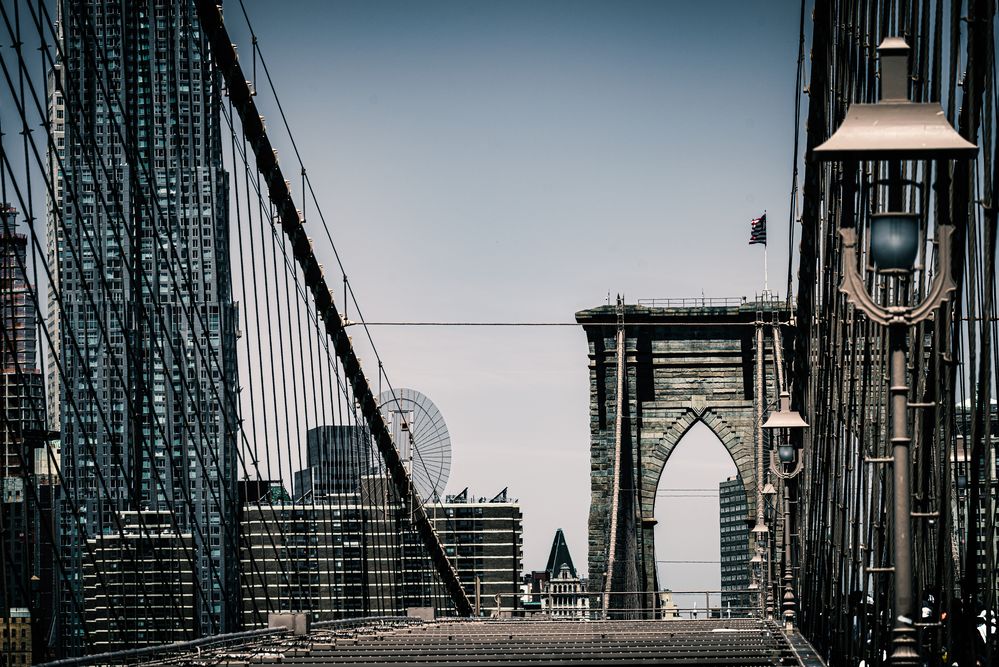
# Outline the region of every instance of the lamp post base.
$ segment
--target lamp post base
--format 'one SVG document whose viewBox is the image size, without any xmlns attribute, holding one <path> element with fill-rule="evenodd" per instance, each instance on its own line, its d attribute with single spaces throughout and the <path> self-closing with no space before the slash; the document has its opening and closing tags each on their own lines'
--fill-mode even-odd
<svg viewBox="0 0 999 667">
<path fill-rule="evenodd" d="M 896 625 L 892 631 L 892 648 L 890 660 L 891 667 L 902 666 L 918 666 L 922 665 L 919 655 L 915 629 L 910 626 L 900 625 Z"/>
<path fill-rule="evenodd" d="M 794 627 L 796 602 L 789 575 L 785 576 L 786 585 L 782 603 L 782 614 L 786 630 L 790 630 Z"/>
</svg>

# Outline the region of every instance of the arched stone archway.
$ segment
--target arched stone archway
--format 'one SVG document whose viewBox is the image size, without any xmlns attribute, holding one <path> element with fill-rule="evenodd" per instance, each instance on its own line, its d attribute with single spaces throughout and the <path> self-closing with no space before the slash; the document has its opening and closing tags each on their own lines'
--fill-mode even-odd
<svg viewBox="0 0 999 667">
<path fill-rule="evenodd" d="M 641 477 L 642 516 L 652 516 L 654 511 L 655 495 L 663 472 L 672 452 L 691 428 L 699 422 L 704 424 L 718 439 L 730 455 L 747 490 L 755 489 L 756 463 L 751 444 L 747 447 L 739 433 L 714 409 L 710 408 L 697 409 L 689 407 L 682 410 L 674 422 L 663 434 L 643 460 L 643 469 L 650 473 Z"/>
<path fill-rule="evenodd" d="M 753 454 L 752 441 L 748 447 L 724 418 L 708 407 L 701 410 L 686 408 L 643 461 L 644 468 L 653 474 L 643 477 L 641 487 L 641 515 L 655 518 L 655 522 L 646 522 L 647 531 L 642 544 L 645 548 L 644 561 L 652 571 L 648 575 L 658 589 L 664 586 L 658 575 L 662 574 L 657 567 L 657 549 L 662 549 L 666 545 L 659 543 L 665 536 L 660 526 L 657 537 L 655 528 L 669 509 L 660 498 L 657 507 L 657 497 L 664 474 L 674 452 L 698 423 L 702 424 L 718 442 L 710 447 L 720 446 L 727 452 L 743 490 L 743 499 L 748 501 L 747 520 L 755 504 L 751 502 L 755 497 L 756 460 Z M 740 562 L 726 561 L 723 553 L 723 568 L 730 572 L 740 570 L 740 575 L 723 575 L 720 584 L 722 590 L 744 589 L 748 582 L 747 568 L 752 548 L 747 535 L 744 545 L 745 552 Z M 744 599 L 723 594 L 721 598 L 722 607 L 728 602 L 736 606 L 745 605 Z M 710 530 L 721 530 L 721 519 L 719 514 L 719 523 L 710 523 Z M 737 535 L 726 534 L 725 540 L 719 535 L 720 544 Z"/>
<path fill-rule="evenodd" d="M 764 369 L 765 397 L 776 395 L 773 388 L 771 323 L 789 324 L 789 313 L 776 302 L 736 303 L 730 305 L 682 307 L 604 306 L 575 314 L 586 333 L 589 345 L 591 452 L 591 501 L 589 519 L 589 563 L 590 591 L 622 591 L 606 600 L 611 609 L 648 609 L 655 605 L 656 580 L 654 518 L 656 489 L 670 455 L 685 433 L 700 420 L 719 438 L 733 460 L 745 487 L 750 516 L 754 515 L 757 482 L 755 392 L 756 322 L 765 322 Z M 623 322 L 623 359 L 618 357 L 618 321 Z M 784 334 L 785 346 L 793 338 Z M 624 368 L 619 383 L 618 368 Z"/>
</svg>

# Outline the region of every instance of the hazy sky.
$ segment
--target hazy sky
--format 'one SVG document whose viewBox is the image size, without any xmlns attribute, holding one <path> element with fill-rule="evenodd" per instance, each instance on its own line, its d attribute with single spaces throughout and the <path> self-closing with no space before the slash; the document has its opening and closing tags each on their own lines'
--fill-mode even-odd
<svg viewBox="0 0 999 667">
<path fill-rule="evenodd" d="M 762 289 L 762 247 L 747 245 L 750 218 L 769 212 L 771 287 L 784 293 L 799 9 L 798 2 L 278 2 L 246 0 L 246 5 L 347 270 L 369 321 L 572 321 L 574 312 L 606 302 L 608 291 L 628 298 L 751 295 Z M 564 528 L 576 564 L 585 567 L 589 480 L 588 376 L 585 337 L 577 328 L 376 328 L 376 342 L 394 385 L 416 388 L 434 399 L 447 421 L 454 445 L 450 492 L 469 486 L 475 495 L 492 495 L 507 485 L 524 507 L 526 569 L 542 569 L 554 530 Z M 657 506 L 659 559 L 718 559 L 717 499 L 666 499 Z M 691 432 L 666 470 L 663 487 L 714 487 L 735 467 L 713 435 L 705 427 Z M 663 583 L 674 588 L 718 587 L 718 566 L 663 566 Z M 246 67 L 252 60 L 249 38 L 238 27 L 238 4 L 227 3 L 227 16 Z M 319 254 L 330 257 L 327 245 L 315 234 Z"/>
</svg>

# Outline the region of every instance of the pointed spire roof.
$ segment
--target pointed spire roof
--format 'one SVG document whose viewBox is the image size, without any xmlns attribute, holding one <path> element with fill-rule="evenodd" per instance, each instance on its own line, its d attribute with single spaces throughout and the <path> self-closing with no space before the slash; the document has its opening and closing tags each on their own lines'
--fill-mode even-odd
<svg viewBox="0 0 999 667">
<path fill-rule="evenodd" d="M 546 569 L 549 577 L 556 577 L 563 565 L 567 565 L 573 577 L 578 577 L 577 573 L 572 561 L 570 553 L 561 528 L 556 531 Z"/>
</svg>

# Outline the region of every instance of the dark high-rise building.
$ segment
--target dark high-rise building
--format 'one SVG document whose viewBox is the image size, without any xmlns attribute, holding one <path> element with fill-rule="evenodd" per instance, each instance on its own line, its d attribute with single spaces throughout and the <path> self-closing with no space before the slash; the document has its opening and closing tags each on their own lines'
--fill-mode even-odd
<svg viewBox="0 0 999 667">
<path fill-rule="evenodd" d="M 956 547 L 957 553 L 965 567 L 969 566 L 968 551 L 973 548 L 976 553 L 975 569 L 979 590 L 988 590 L 990 579 L 994 574 L 991 567 L 989 554 L 999 553 L 999 531 L 989 530 L 989 517 L 999 517 L 999 496 L 996 492 L 993 480 L 999 479 L 999 408 L 994 401 L 990 404 L 988 417 L 984 414 L 973 415 L 972 405 L 968 402 L 957 404 L 954 409 L 957 434 L 951 456 L 951 465 L 955 471 L 955 480 L 951 493 L 952 510 L 956 519 L 952 525 L 953 543 Z M 977 432 L 982 441 L 976 460 L 972 433 L 975 417 L 979 420 Z M 978 506 L 972 502 L 974 487 L 977 487 Z M 968 544 L 968 538 L 974 534 L 975 545 Z"/>
<path fill-rule="evenodd" d="M 266 626 L 268 612 L 310 612 L 317 621 L 368 616 L 405 615 L 409 607 L 432 606 L 443 612 L 451 606 L 442 589 L 433 585 L 421 543 L 411 527 L 408 508 L 395 495 L 391 482 L 382 475 L 362 475 L 356 490 L 321 497 L 292 500 L 277 482 L 246 483 L 246 503 L 241 512 L 241 551 L 243 620 L 245 629 Z"/>
<path fill-rule="evenodd" d="M 61 644 L 70 655 L 82 651 L 84 639 L 82 603 L 98 598 L 82 590 L 84 562 L 92 540 L 122 539 L 121 513 L 133 511 L 140 524 L 152 511 L 172 514 L 171 531 L 190 536 L 189 553 L 195 564 L 194 626 L 199 635 L 232 629 L 238 612 L 235 464 L 236 310 L 232 302 L 228 226 L 228 177 L 223 168 L 220 129 L 220 78 L 212 67 L 207 40 L 200 28 L 193 0 L 62 0 L 59 4 L 62 61 L 50 76 L 50 115 L 62 115 L 62 144 L 50 155 L 58 188 L 49 218 L 49 243 L 62 304 L 48 313 L 50 330 L 57 332 L 57 361 L 65 373 L 59 387 L 64 482 L 60 548 L 66 571 L 60 592 Z"/>
<path fill-rule="evenodd" d="M 523 517 L 519 503 L 509 497 L 506 488 L 492 498 L 470 496 L 467 488 L 458 494 L 446 497 L 445 503 L 428 508 L 435 529 L 454 565 L 467 596 L 473 601 L 475 596 L 475 580 L 479 578 L 480 608 L 484 614 L 511 615 L 519 608 L 520 576 L 523 558 Z"/>
<path fill-rule="evenodd" d="M 33 563 L 34 593 L 35 597 L 31 612 L 34 630 L 32 635 L 34 662 L 42 662 L 54 659 L 59 655 L 48 644 L 48 639 L 54 635 L 53 630 L 57 614 L 57 583 L 61 577 L 56 560 L 58 516 L 61 488 L 59 471 L 60 449 L 59 433 L 49 431 L 47 443 L 34 449 L 34 480 L 35 490 L 33 512 L 33 537 L 32 542 L 35 546 Z"/>
<path fill-rule="evenodd" d="M 315 427 L 308 430 L 306 446 L 306 468 L 294 474 L 293 494 L 296 499 L 310 496 L 318 499 L 334 494 L 353 493 L 359 490 L 362 476 L 375 472 L 372 454 L 372 445 L 366 428 L 359 426 L 340 425 Z"/>
<path fill-rule="evenodd" d="M 35 448 L 44 445 L 45 414 L 43 377 L 37 365 L 37 312 L 31 294 L 32 287 L 26 274 L 27 237 L 16 232 L 16 209 L 6 204 L 0 204 L 0 405 L 4 415 L 0 423 L 0 527 L 0 572 L 0 624 L 5 624 L 4 637 L 18 623 L 18 632 L 27 629 L 30 656 L 30 623 L 32 607 L 37 607 L 32 595 L 31 582 L 39 556 L 35 529 L 37 505 L 30 500 L 35 496 L 32 488 Z"/>
<path fill-rule="evenodd" d="M 746 521 L 748 509 L 743 482 L 739 476 L 733 476 L 719 483 L 721 587 L 722 591 L 721 600 L 722 613 L 729 613 L 733 615 L 746 615 L 751 601 L 746 592 L 726 592 L 728 591 L 746 591 L 749 586 L 749 535 Z"/>
</svg>

